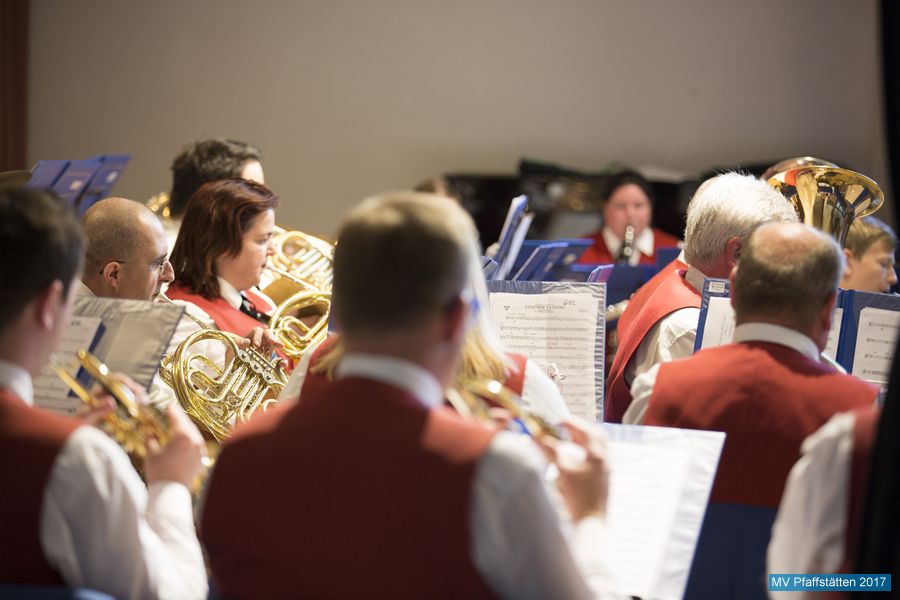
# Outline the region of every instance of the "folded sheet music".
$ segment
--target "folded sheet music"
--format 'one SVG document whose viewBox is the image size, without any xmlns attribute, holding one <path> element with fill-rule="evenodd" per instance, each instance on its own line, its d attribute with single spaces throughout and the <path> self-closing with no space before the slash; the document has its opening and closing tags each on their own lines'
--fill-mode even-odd
<svg viewBox="0 0 900 600">
<path fill-rule="evenodd" d="M 74 353 L 81 348 L 88 349 L 114 372 L 124 373 L 145 389 L 149 388 L 171 337 L 184 311 L 182 306 L 144 301 L 78 296 L 75 301 L 73 317 L 63 336 L 63 341 L 51 360 L 86 384 L 90 384 L 89 379 L 79 368 Z M 73 414 L 81 403 L 48 367 L 35 380 L 35 404 L 64 414 Z"/>
<path fill-rule="evenodd" d="M 78 378 L 81 369 L 75 353 L 80 349 L 93 350 L 102 335 L 104 329 L 100 318 L 73 316 L 56 350 L 51 356 L 48 362 L 33 380 L 34 402 L 36 406 L 62 414 L 73 416 L 83 402 L 71 392 L 68 386 L 56 374 L 51 365 L 57 365 L 74 378 Z"/>
<path fill-rule="evenodd" d="M 725 437 L 725 433 L 672 428 L 603 424 L 609 438 L 610 488 L 607 516 L 607 559 L 611 576 L 609 592 L 649 599 L 680 599 L 683 595 Z"/>
</svg>

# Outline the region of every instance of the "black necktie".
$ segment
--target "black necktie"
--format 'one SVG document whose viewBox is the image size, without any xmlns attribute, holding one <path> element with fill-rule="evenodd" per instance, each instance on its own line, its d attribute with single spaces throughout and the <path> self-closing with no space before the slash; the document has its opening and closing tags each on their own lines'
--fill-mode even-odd
<svg viewBox="0 0 900 600">
<path fill-rule="evenodd" d="M 240 294 L 242 299 L 240 309 L 243 313 L 266 325 L 268 322 L 268 317 L 256 310 L 255 305 L 244 294 Z"/>
</svg>

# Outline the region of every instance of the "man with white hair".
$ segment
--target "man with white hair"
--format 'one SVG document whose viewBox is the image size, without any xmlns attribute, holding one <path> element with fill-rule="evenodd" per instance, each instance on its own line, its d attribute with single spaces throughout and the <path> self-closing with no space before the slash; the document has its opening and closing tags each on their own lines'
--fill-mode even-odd
<svg viewBox="0 0 900 600">
<path fill-rule="evenodd" d="M 702 287 L 705 278 L 727 278 L 738 260 L 744 240 L 754 227 L 768 221 L 797 222 L 797 217 L 785 198 L 765 183 L 753 177 L 734 173 L 726 173 L 712 178 L 703 183 L 694 195 L 688 207 L 684 251 L 687 269 L 672 269 L 652 293 L 639 304 L 629 306 L 630 328 L 620 334 L 619 347 L 609 373 L 604 418 L 607 422 L 621 422 L 632 399 L 630 388 L 635 378 L 657 364 L 691 356 L 693 352 L 698 322 Z"/>
</svg>

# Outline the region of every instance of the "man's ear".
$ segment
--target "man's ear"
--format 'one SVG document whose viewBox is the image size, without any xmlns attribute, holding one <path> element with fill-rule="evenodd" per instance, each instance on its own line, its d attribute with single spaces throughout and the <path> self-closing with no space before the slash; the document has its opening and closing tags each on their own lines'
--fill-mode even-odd
<svg viewBox="0 0 900 600">
<path fill-rule="evenodd" d="M 726 252 L 725 253 L 729 268 L 733 269 L 737 264 L 739 260 L 742 247 L 742 240 L 738 237 L 732 237 L 726 242 L 725 247 Z"/>
<path fill-rule="evenodd" d="M 59 280 L 54 280 L 36 295 L 32 301 L 36 320 L 41 327 L 47 330 L 53 329 L 59 316 L 61 307 L 65 303 L 66 299 L 63 293 L 63 283 Z"/>
<path fill-rule="evenodd" d="M 441 333 L 444 340 L 449 341 L 457 341 L 462 339 L 466 332 L 469 312 L 469 306 L 461 297 L 457 297 L 448 305 L 443 314 L 441 320 Z"/>
<path fill-rule="evenodd" d="M 114 289 L 118 289 L 120 283 L 119 278 L 121 272 L 119 262 L 111 261 L 105 265 L 101 273 L 102 278 L 107 285 Z"/>
<path fill-rule="evenodd" d="M 843 278 L 847 278 L 851 276 L 853 267 L 854 257 L 852 252 L 848 248 L 844 248 L 843 251 L 845 259 L 844 269 L 843 274 Z"/>
</svg>

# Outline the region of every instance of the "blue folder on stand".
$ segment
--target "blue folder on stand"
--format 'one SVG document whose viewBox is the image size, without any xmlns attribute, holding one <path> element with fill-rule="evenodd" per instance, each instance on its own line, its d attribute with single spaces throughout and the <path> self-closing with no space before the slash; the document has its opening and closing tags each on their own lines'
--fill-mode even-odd
<svg viewBox="0 0 900 600">
<path fill-rule="evenodd" d="M 536 249 L 543 245 L 550 243 L 566 243 L 566 252 L 559 258 L 557 268 L 553 273 L 548 275 L 552 278 L 544 280 L 560 280 L 560 276 L 576 263 L 581 256 L 593 243 L 591 239 L 569 238 L 563 239 L 551 240 L 524 240 L 520 250 L 513 264 L 512 273 L 517 273 L 531 256 Z"/>
<path fill-rule="evenodd" d="M 78 214 L 83 215 L 85 211 L 98 201 L 109 196 L 112 189 L 119 179 L 130 159 L 130 155 L 103 155 L 89 159 L 101 161 L 101 165 L 93 175 L 85 187 L 77 206 Z"/>
<path fill-rule="evenodd" d="M 873 293 L 854 290 L 845 290 L 839 299 L 839 303 L 843 310 L 840 337 L 836 359 L 848 372 L 853 372 L 854 362 L 862 316 L 862 311 L 867 308 L 879 309 L 894 312 L 900 312 L 900 296 L 889 294 Z M 894 349 L 890 341 L 896 336 L 896 330 L 880 331 L 877 337 L 881 339 L 882 345 L 889 345 L 889 348 L 883 348 L 893 353 Z"/>
<path fill-rule="evenodd" d="M 694 352 L 700 351 L 702 345 L 703 335 L 705 330 L 709 307 L 710 299 L 714 297 L 730 297 L 730 283 L 728 279 L 706 278 L 704 281 L 701 299 L 700 311 L 695 343 Z"/>
<path fill-rule="evenodd" d="M 562 258 L 568 247 L 567 243 L 561 242 L 549 242 L 540 245 L 536 248 L 518 271 L 514 271 L 514 275 L 510 280 L 519 281 L 549 281 L 552 273 L 556 268 L 558 263 Z"/>
<path fill-rule="evenodd" d="M 78 161 L 70 161 L 64 172 L 60 175 L 50 188 L 61 198 L 65 200 L 74 207 L 76 207 L 79 199 L 93 176 L 102 165 L 102 161 L 98 160 L 82 160 Z"/>
<path fill-rule="evenodd" d="M 50 189 L 69 164 L 69 160 L 43 160 L 36 163 L 31 171 L 31 178 L 25 187 L 34 188 L 43 188 Z"/>
</svg>

